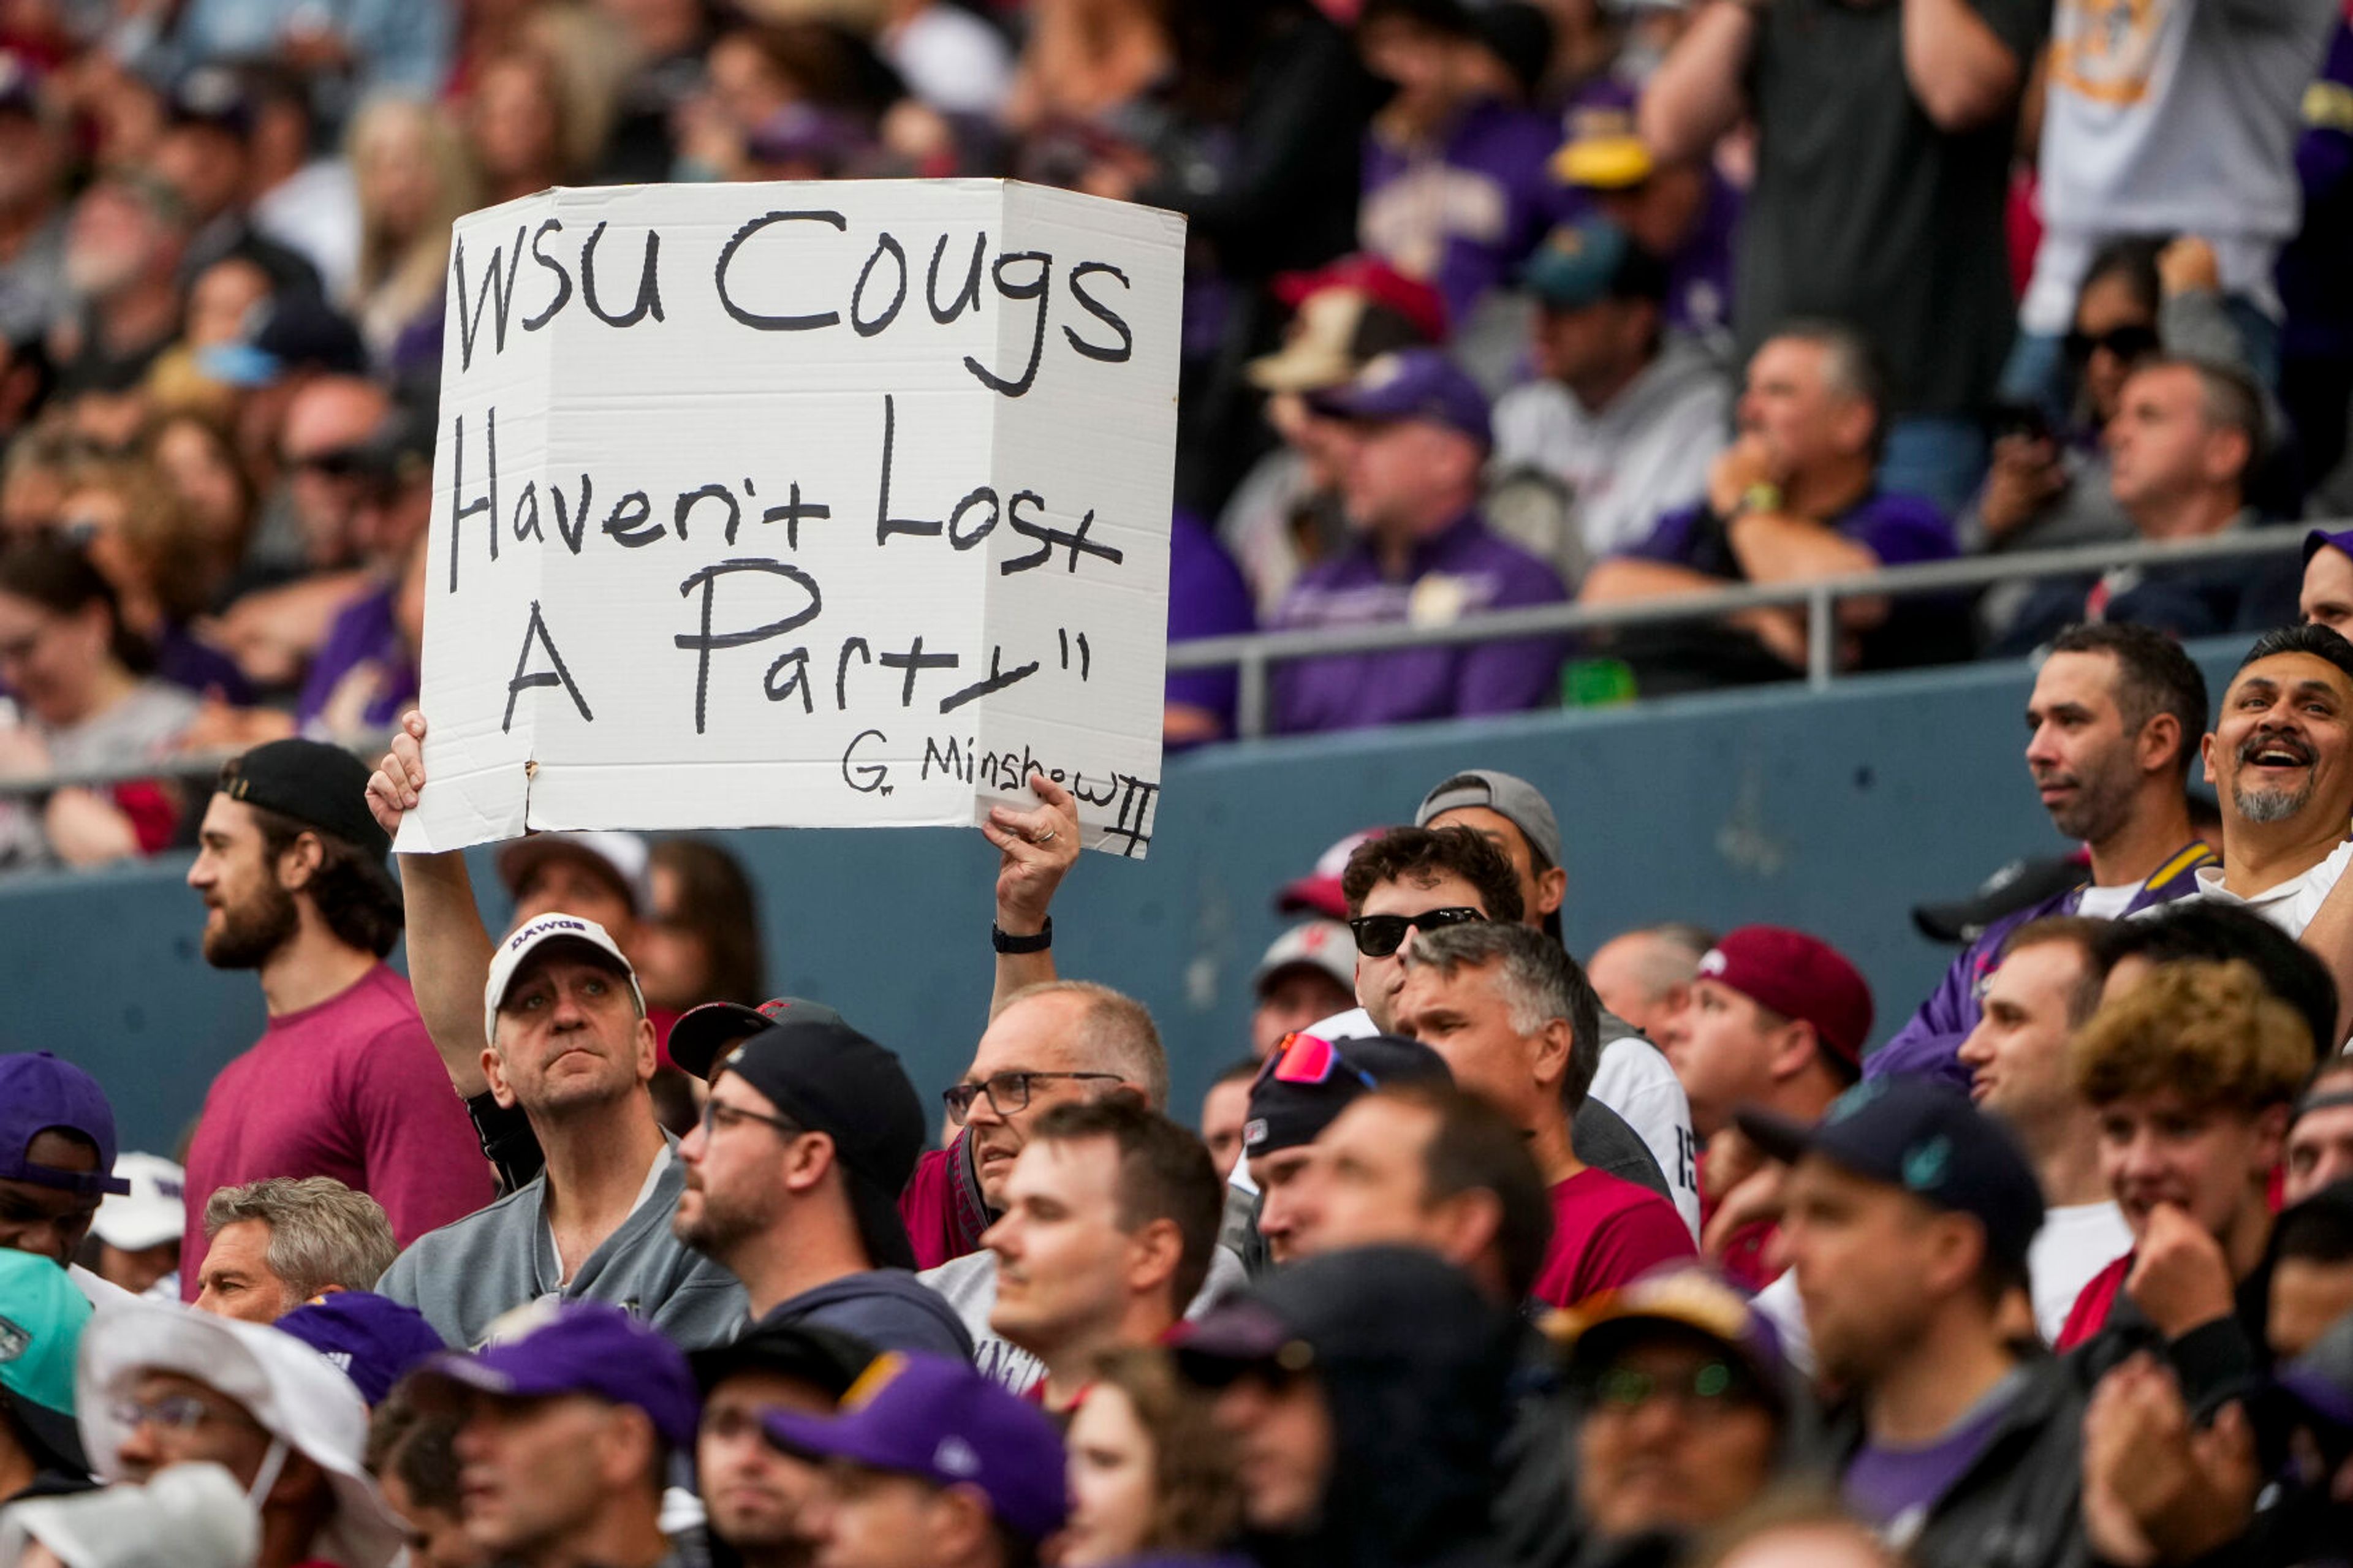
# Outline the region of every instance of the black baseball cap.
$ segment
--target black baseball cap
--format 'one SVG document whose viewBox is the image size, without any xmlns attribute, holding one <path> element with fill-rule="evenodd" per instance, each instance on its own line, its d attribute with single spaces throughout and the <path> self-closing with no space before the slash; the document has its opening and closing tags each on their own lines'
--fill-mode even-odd
<svg viewBox="0 0 2353 1568">
<path fill-rule="evenodd" d="M 915 1259 L 897 1204 L 929 1139 L 924 1110 L 899 1058 L 820 1005 L 793 1002 L 740 1041 L 712 1068 L 711 1079 L 732 1072 L 775 1102 L 780 1114 L 807 1130 L 832 1136 L 862 1239 L 873 1266 L 913 1269 Z"/>
<path fill-rule="evenodd" d="M 371 770 L 351 753 L 334 745 L 292 737 L 259 745 L 224 765 L 217 786 L 220 792 L 244 804 L 270 810 L 350 844 L 379 860 L 389 853 L 392 840 L 375 819 L 364 800 Z"/>
<path fill-rule="evenodd" d="M 754 1007 L 725 1001 L 704 1003 L 682 1013 L 672 1026 L 666 1044 L 671 1061 L 682 1070 L 708 1081 L 722 1057 L 739 1041 L 764 1027 L 790 1010 L 839 1023 L 839 1014 L 821 1004 L 792 997 L 777 997 Z"/>
<path fill-rule="evenodd" d="M 2034 1171 L 2011 1133 L 1955 1087 L 1923 1079 L 1890 1077 L 1865 1080 L 1841 1096 L 1814 1126 L 1758 1110 L 1742 1110 L 1734 1117 L 1741 1131 L 1767 1154 L 1788 1163 L 1811 1153 L 1867 1180 L 1900 1188 L 1937 1208 L 1968 1215 L 1981 1223 L 1990 1257 L 2021 1269 L 2045 1214 L 2042 1195 Z"/>
<path fill-rule="evenodd" d="M 705 1397 L 724 1380 L 744 1372 L 764 1372 L 809 1384 L 838 1403 L 881 1352 L 874 1346 L 848 1333 L 807 1323 L 760 1323 L 728 1343 L 690 1352 L 688 1362 Z"/>
</svg>

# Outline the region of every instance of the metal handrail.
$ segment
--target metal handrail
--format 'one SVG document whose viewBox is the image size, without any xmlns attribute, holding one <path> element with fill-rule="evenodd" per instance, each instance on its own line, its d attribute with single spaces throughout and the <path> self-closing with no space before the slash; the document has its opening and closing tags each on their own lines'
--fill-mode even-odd
<svg viewBox="0 0 2353 1568">
<path fill-rule="evenodd" d="M 1237 730 L 1245 738 L 1266 733 L 1269 673 L 1274 664 L 1320 657 L 1451 646 L 1611 628 L 1707 620 L 1751 609 L 1803 606 L 1808 613 L 1808 685 L 1827 689 L 1835 676 L 1835 606 L 1843 599 L 1913 597 L 2031 579 L 2095 574 L 2118 567 L 2284 553 L 2297 550 L 2313 527 L 2353 526 L 2325 522 L 2248 528 L 2179 541 L 2116 542 L 1912 564 L 1798 583 L 1732 585 L 1719 591 L 1650 600 L 1590 605 L 1569 602 L 1472 615 L 1441 625 L 1389 624 L 1355 627 L 1307 628 L 1193 639 L 1170 645 L 1166 663 L 1171 671 L 1239 667 L 1240 681 Z"/>
<path fill-rule="evenodd" d="M 2120 566 L 2281 553 L 2299 548 L 2312 527 L 2353 527 L 2350 521 L 2251 528 L 2178 542 L 2101 544 L 1908 565 L 1801 583 L 1733 585 L 1714 593 L 1606 605 L 1556 604 L 1474 615 L 1438 626 L 1391 625 L 1283 631 L 1195 639 L 1169 646 L 1166 666 L 1173 670 L 1240 667 L 1240 687 L 1237 730 L 1245 738 L 1265 734 L 1271 666 L 1315 657 L 1451 646 L 1598 629 L 1705 620 L 1754 608 L 1804 606 L 1808 616 L 1808 682 L 1817 689 L 1829 687 L 1835 675 L 1835 607 L 1850 597 L 1911 597 L 2021 580 L 2094 573 Z M 153 778 L 209 779 L 242 748 L 178 753 L 114 767 L 0 777 L 0 799 Z M 380 730 L 337 739 L 363 757 L 379 755 L 388 737 Z"/>
</svg>

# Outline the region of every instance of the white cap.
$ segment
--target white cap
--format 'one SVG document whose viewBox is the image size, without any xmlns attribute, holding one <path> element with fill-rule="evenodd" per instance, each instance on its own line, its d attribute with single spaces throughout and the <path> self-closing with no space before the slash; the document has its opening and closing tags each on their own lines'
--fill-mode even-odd
<svg viewBox="0 0 2353 1568">
<path fill-rule="evenodd" d="M 507 844 L 499 851 L 497 865 L 501 882 L 512 896 L 533 870 L 550 859 L 569 856 L 598 861 L 622 885 L 634 913 L 643 914 L 650 908 L 650 849 L 647 840 L 635 833 L 604 830 L 534 833 Z"/>
<path fill-rule="evenodd" d="M 16 1563 L 29 1542 L 38 1541 L 71 1568 L 250 1568 L 261 1544 L 259 1514 L 229 1471 L 215 1462 L 193 1461 L 167 1467 L 143 1487 L 123 1485 L 83 1494 L 29 1500 L 8 1509 L 0 1528 L 0 1562 Z"/>
<path fill-rule="evenodd" d="M 1303 964 L 1329 974 L 1344 990 L 1353 993 L 1356 955 L 1352 931 L 1344 921 L 1315 918 L 1297 923 L 1282 932 L 1268 949 L 1253 974 L 1253 990 L 1261 990 L 1278 971 Z"/>
<path fill-rule="evenodd" d="M 91 1230 L 104 1244 L 124 1251 L 138 1251 L 184 1237 L 185 1224 L 184 1168 L 164 1157 L 142 1152 L 122 1152 L 116 1160 L 112 1174 L 131 1183 L 129 1194 L 105 1197 L 92 1220 Z"/>
<path fill-rule="evenodd" d="M 190 1378 L 236 1401 L 269 1433 L 322 1468 L 333 1491 L 337 1508 L 308 1553 L 350 1568 L 385 1568 L 401 1550 L 406 1534 L 362 1465 L 370 1415 L 354 1384 L 318 1351 L 274 1328 L 231 1320 L 178 1306 L 135 1300 L 100 1307 L 82 1335 L 77 1369 L 76 1412 L 84 1447 L 97 1478 L 111 1484 L 126 1479 L 118 1453 L 132 1432 L 113 1417 L 112 1407 L 141 1373 L 158 1370 Z"/>
<path fill-rule="evenodd" d="M 599 923 L 563 912 L 552 912 L 536 917 L 504 938 L 490 963 L 485 994 L 485 1042 L 495 1040 L 498 1012 L 518 971 L 534 951 L 552 942 L 579 942 L 601 951 L 628 979 L 640 1015 L 645 1011 L 644 999 L 632 966 L 606 930 Z"/>
</svg>

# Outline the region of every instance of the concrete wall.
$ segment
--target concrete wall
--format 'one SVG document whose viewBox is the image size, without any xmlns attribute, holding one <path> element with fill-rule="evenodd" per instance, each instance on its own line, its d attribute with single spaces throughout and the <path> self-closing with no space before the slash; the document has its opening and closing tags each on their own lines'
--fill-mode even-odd
<svg viewBox="0 0 2353 1568">
<path fill-rule="evenodd" d="M 1170 1042 L 1179 1113 L 1189 1117 L 1211 1073 L 1245 1049 L 1250 968 L 1282 923 L 1271 906 L 1275 887 L 1349 831 L 1406 817 L 1430 784 L 1462 766 L 1497 766 L 1535 779 L 1555 800 L 1567 841 L 1567 938 L 1579 954 L 1624 927 L 1678 917 L 1725 927 L 1760 920 L 1819 932 L 1853 957 L 1873 983 L 1881 1039 L 1915 1006 L 1952 955 L 1916 935 L 1906 912 L 1915 900 L 1962 895 L 2008 858 L 2063 848 L 2027 784 L 2021 755 L 2029 668 L 2001 664 L 1857 680 L 1820 697 L 1794 688 L 1315 740 L 1261 742 L 1172 761 L 1148 862 L 1085 856 L 1057 909 L 1057 949 L 1065 974 L 1107 981 L 1148 1003 Z M 115 1100 L 127 1147 L 170 1148 L 216 1069 L 259 1034 L 264 1016 L 252 976 L 212 972 L 196 948 L 200 914 L 181 859 L 75 878 L 34 878 L 0 887 L 0 1040 L 10 1049 L 51 1049 L 95 1071 Z M 745 832 L 733 840 L 763 889 L 772 985 L 826 1001 L 901 1053 L 927 1097 L 960 1073 L 983 1021 L 991 964 L 988 931 L 995 854 L 976 831 Z M 2200 650 L 2217 690 L 2240 646 Z"/>
</svg>

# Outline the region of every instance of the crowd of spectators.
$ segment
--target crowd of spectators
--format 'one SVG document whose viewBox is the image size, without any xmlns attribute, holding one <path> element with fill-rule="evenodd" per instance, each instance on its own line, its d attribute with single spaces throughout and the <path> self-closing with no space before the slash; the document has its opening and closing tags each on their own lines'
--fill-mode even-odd
<svg viewBox="0 0 2353 1568">
<path fill-rule="evenodd" d="M 0 21 L 0 771 L 64 784 L 0 800 L 0 869 L 115 859 L 190 841 L 190 792 L 122 770 L 290 735 L 378 735 L 415 699 L 450 221 L 482 205 L 561 184 L 1008 174 L 1175 209 L 1187 217 L 1169 633 L 1176 640 L 1252 630 L 1444 625 L 1495 608 L 1642 601 L 2060 545 L 2179 541 L 2347 509 L 2353 338 L 2353 25 L 2335 0 L 27 0 Z M 1265 718 L 1276 731 L 1324 731 L 1789 678 L 1809 660 L 1805 611 L 1771 606 L 1565 636 L 1312 658 L 1281 666 Z M 2027 651 L 2074 621 L 2149 624 L 2179 637 L 2255 631 L 2288 618 L 2295 569 L 2276 553 L 2161 561 L 1904 598 L 1846 596 L 1817 648 L 1857 669 Z M 1239 687 L 1230 668 L 1171 677 L 1165 731 L 1173 748 L 1233 735 Z"/>
<path fill-rule="evenodd" d="M 2353 533 L 2313 530 L 2299 562 L 2164 560 L 1982 595 L 1842 602 L 1832 653 L 1853 668 L 2035 649 L 2022 780 L 2077 852 L 1918 917 L 1961 950 L 1926 998 L 1878 998 L 1850 957 L 1803 930 L 1663 923 L 1570 953 L 1565 824 L 1538 782 L 1468 764 L 1272 889 L 1290 925 L 1255 970 L 1251 1026 L 1196 1109 L 1172 1104 L 1169 1047 L 1118 975 L 1060 973 L 1050 910 L 1080 853 L 1076 801 L 1042 775 L 982 826 L 997 854 L 988 1008 L 933 1026 L 972 1049 L 955 1082 L 918 1086 L 851 996 L 769 996 L 754 888 L 715 840 L 541 833 L 500 848 L 512 924 L 487 929 L 463 855 L 390 852 L 427 779 L 415 668 L 448 221 L 553 183 L 1008 173 L 1185 211 L 1189 227 L 1170 633 L 1450 620 L 1512 605 L 1634 601 L 2055 544 L 2200 537 L 2327 507 L 2353 390 L 2353 32 L 2333 0 L 772 0 L 723 12 L 694 0 L 193 0 L 160 5 L 31 2 L 0 8 L 0 767 L 101 777 L 0 799 L 0 867 L 83 864 L 185 846 L 206 963 L 255 982 L 268 1027 L 217 1075 L 174 1157 L 121 1148 L 107 1085 L 48 1053 L 0 1054 L 0 1568 L 1090 1568 L 1090 1564 L 2261 1568 L 2343 1563 L 2353 1531 Z M 1804 621 L 1771 605 L 1711 621 L 1299 661 L 1273 683 L 1277 724 L 1314 731 L 1782 678 L 1806 660 Z M 1231 683 L 1171 681 L 1172 744 L 1226 732 Z M 2219 696 L 2179 639 L 2245 637 Z M 170 752 L 235 753 L 191 789 Z"/>
<path fill-rule="evenodd" d="M 205 1568 L 586 1568 L 1404 1564 L 1853 1564 L 2320 1568 L 2353 1532 L 2353 643 L 2314 621 L 2255 638 L 2220 696 L 2165 633 L 2123 622 L 2065 626 L 2034 676 L 2022 780 L 2080 853 L 1920 918 L 1963 944 L 1947 977 L 1874 1048 L 1883 1005 L 1849 957 L 1803 930 L 1667 924 L 1620 932 L 1581 962 L 1563 945 L 1565 829 L 1537 784 L 1486 768 L 1439 778 L 1397 823 L 1348 835 L 1273 894 L 1295 916 L 1256 969 L 1251 1026 L 1187 1118 L 1155 1020 L 1112 984 L 1059 972 L 1050 910 L 1080 857 L 1077 802 L 1043 775 L 983 826 L 997 849 L 991 998 L 933 1112 L 897 1054 L 860 1029 L 858 998 L 761 997 L 755 900 L 713 841 L 539 833 L 501 851 L 513 924 L 487 930 L 461 853 L 389 854 L 403 816 L 424 801 L 426 716 L 407 711 L 375 770 L 330 742 L 283 737 L 241 753 L 205 803 L 193 867 L 208 963 L 256 977 L 269 1026 L 216 1079 L 174 1160 L 121 1148 L 104 1086 L 47 1053 L 0 1059 L 0 1563 L 89 1568 L 169 1560 Z M 2185 780 L 2200 754 L 2216 786 L 2212 823 L 2194 821 Z"/>
</svg>

